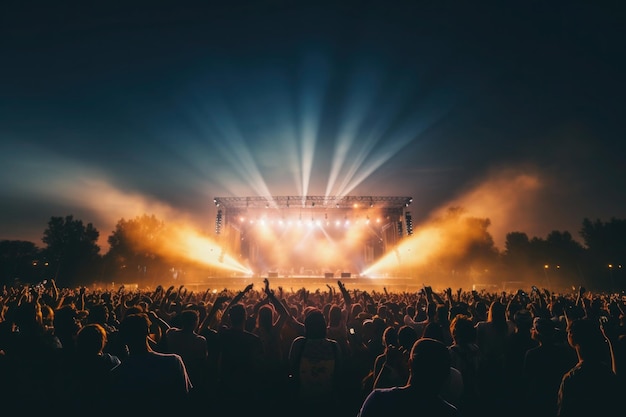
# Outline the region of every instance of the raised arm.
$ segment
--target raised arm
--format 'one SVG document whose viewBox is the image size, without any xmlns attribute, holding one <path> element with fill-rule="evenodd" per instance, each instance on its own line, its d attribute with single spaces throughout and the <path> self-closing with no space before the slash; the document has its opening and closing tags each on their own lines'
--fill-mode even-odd
<svg viewBox="0 0 626 417">
<path fill-rule="evenodd" d="M 276 329 L 282 329 L 283 325 L 289 320 L 295 321 L 295 319 L 290 312 L 281 301 L 277 299 L 273 292 L 270 288 L 268 279 L 267 278 L 263 280 L 265 285 L 264 291 L 266 295 L 266 300 L 273 305 L 277 312 L 279 317 L 273 325 Z"/>
<path fill-rule="evenodd" d="M 252 283 L 247 285 L 244 289 L 238 292 L 236 296 L 232 298 L 232 299 L 227 306 L 225 310 L 226 312 L 232 306 L 236 304 L 243 299 L 244 296 L 253 288 L 253 284 Z M 227 315 L 225 313 L 222 317 L 221 323 L 219 324 L 225 324 Z"/>
<path fill-rule="evenodd" d="M 217 312 L 222 306 L 222 304 L 228 300 L 228 296 L 220 295 L 214 301 L 211 308 L 205 317 L 203 321 L 199 324 L 198 329 L 199 332 L 210 327 L 210 324 L 217 313 Z"/>
</svg>

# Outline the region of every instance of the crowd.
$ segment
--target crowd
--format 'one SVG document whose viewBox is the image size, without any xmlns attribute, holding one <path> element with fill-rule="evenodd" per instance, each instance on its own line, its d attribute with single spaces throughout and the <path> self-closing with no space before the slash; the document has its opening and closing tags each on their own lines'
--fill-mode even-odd
<svg viewBox="0 0 626 417">
<path fill-rule="evenodd" d="M 46 286 L 5 286 L 0 296 L 0 392 L 2 403 L 27 414 L 60 413 L 67 415 L 164 415 L 201 412 L 210 415 L 227 415 L 378 416 L 426 415 L 441 416 L 578 416 L 608 413 L 619 407 L 626 377 L 625 300 L 621 294 L 595 293 L 583 289 L 567 295 L 533 287 L 512 293 L 454 290 L 435 291 L 427 285 L 417 293 L 349 290 L 341 280 L 318 290 L 272 288 L 266 278 L 260 288 L 251 284 L 240 290 L 193 292 L 183 286 L 151 289 L 111 289 L 59 288 L 52 279 Z"/>
</svg>

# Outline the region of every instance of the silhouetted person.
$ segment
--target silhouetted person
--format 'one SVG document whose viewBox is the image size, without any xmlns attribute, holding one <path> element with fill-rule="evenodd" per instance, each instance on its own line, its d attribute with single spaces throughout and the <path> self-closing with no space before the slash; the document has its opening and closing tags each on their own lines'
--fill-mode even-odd
<svg viewBox="0 0 626 417">
<path fill-rule="evenodd" d="M 505 352 L 505 376 L 507 380 L 507 395 L 511 410 L 511 414 L 520 416 L 527 413 L 527 407 L 533 405 L 522 400 L 525 398 L 523 391 L 526 385 L 521 377 L 523 370 L 524 359 L 527 351 L 538 346 L 538 342 L 531 337 L 531 330 L 533 323 L 533 318 L 530 311 L 522 308 L 517 311 L 513 314 L 514 332 L 509 335 L 506 345 Z"/>
<path fill-rule="evenodd" d="M 92 323 L 86 325 L 79 330 L 76 341 L 76 354 L 63 374 L 67 374 L 66 397 L 61 399 L 67 405 L 66 409 L 69 415 L 79 416 L 89 412 L 94 406 L 106 408 L 111 394 L 111 370 L 122 363 L 119 358 L 103 351 L 107 341 L 107 332 L 100 324 Z"/>
<path fill-rule="evenodd" d="M 119 407 L 114 410 L 127 410 L 129 415 L 139 413 L 165 415 L 171 412 L 180 412 L 188 409 L 192 386 L 183 361 L 180 355 L 161 353 L 152 350 L 148 341 L 149 329 L 151 324 L 147 314 L 143 313 L 126 315 L 120 324 L 120 337 L 128 347 L 129 355 L 116 367 L 111 371 L 112 381 L 113 402 Z"/>
<path fill-rule="evenodd" d="M 392 388 L 376 389 L 369 394 L 360 409 L 357 417 L 398 416 L 411 412 L 417 415 L 432 416 L 458 416 L 459 412 L 455 407 L 441 398 L 440 394 L 450 374 L 450 355 L 445 345 L 439 341 L 433 339 L 421 338 L 413 346 L 410 356 L 410 374 L 408 382 L 405 386 Z"/>
<path fill-rule="evenodd" d="M 181 356 L 186 368 L 193 386 L 196 388 L 203 387 L 206 372 L 208 351 L 207 342 L 204 336 L 199 335 L 196 331 L 199 324 L 199 312 L 193 309 L 186 309 L 181 312 L 178 322 L 180 327 L 170 327 L 165 334 L 167 350 L 170 353 L 175 353 Z"/>
<path fill-rule="evenodd" d="M 263 346 L 259 337 L 245 329 L 247 314 L 244 304 L 236 303 L 228 308 L 227 312 L 230 322 L 230 326 L 222 326 L 218 331 L 220 343 L 220 354 L 218 362 L 219 384 L 221 390 L 220 395 L 224 403 L 238 401 L 240 407 L 251 407 L 260 398 L 258 386 L 261 382 L 261 361 L 263 353 Z"/>
<path fill-rule="evenodd" d="M 476 330 L 472 320 L 468 315 L 459 314 L 454 317 L 451 322 L 450 327 L 453 340 L 453 344 L 449 348 L 452 366 L 461 372 L 464 388 L 461 400 L 460 410 L 464 416 L 474 416 L 479 414 L 479 409 L 478 405 L 479 397 L 479 383 L 478 379 L 479 359 L 479 348 L 476 342 Z"/>
<path fill-rule="evenodd" d="M 610 358 L 607 362 L 607 351 L 606 340 L 600 329 L 598 320 L 582 319 L 578 319 L 568 322 L 568 342 L 576 351 L 579 361 L 577 365 L 564 375 L 560 387 L 558 398 L 558 410 L 557 414 L 559 417 L 603 415 L 611 415 L 621 406 L 623 393 L 619 391 L 618 380 L 611 367 Z"/>
<path fill-rule="evenodd" d="M 479 371 L 478 373 L 480 398 L 493 406 L 486 412 L 491 413 L 499 413 L 499 407 L 504 406 L 506 402 L 505 365 L 505 353 L 509 330 L 509 325 L 505 315 L 505 307 L 500 301 L 493 301 L 490 305 L 487 320 L 476 323 L 476 342 L 479 347 Z"/>
<path fill-rule="evenodd" d="M 289 355 L 290 370 L 295 388 L 295 398 L 301 406 L 300 410 L 309 415 L 317 415 L 325 409 L 334 407 L 339 399 L 338 394 L 341 388 L 338 383 L 341 377 L 342 365 L 342 358 L 340 346 L 337 342 L 326 337 L 327 324 L 323 314 L 319 309 L 314 309 L 306 315 L 304 323 L 305 327 L 305 336 L 296 338 L 292 344 Z"/>
<path fill-rule="evenodd" d="M 527 398 L 533 398 L 530 409 L 534 416 L 541 417 L 555 416 L 557 411 L 557 403 L 559 387 L 564 374 L 574 367 L 578 360 L 575 351 L 571 346 L 561 343 L 556 336 L 557 331 L 554 321 L 548 318 L 535 317 L 531 330 L 533 339 L 538 340 L 539 346 L 526 351 L 523 367 L 522 374 L 526 387 L 523 391 Z"/>
</svg>

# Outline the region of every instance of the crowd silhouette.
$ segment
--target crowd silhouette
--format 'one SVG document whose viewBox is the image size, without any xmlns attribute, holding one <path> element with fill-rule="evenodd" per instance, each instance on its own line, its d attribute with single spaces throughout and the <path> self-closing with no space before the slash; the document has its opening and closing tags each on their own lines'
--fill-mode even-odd
<svg viewBox="0 0 626 417">
<path fill-rule="evenodd" d="M 582 288 L 572 293 L 556 293 L 534 287 L 512 293 L 445 289 L 438 292 L 427 286 L 416 292 L 361 291 L 340 281 L 314 291 L 273 287 L 266 278 L 260 289 L 251 284 L 240 290 L 191 292 L 182 285 L 149 289 L 58 288 L 53 279 L 46 285 L 4 287 L 0 299 L 0 385 L 3 404 L 15 404 L 18 410 L 31 414 L 60 412 L 66 415 L 165 415 L 195 412 L 235 415 L 271 414 L 277 416 L 397 416 L 414 414 L 444 416 L 587 416 L 612 411 L 620 406 L 619 395 L 626 386 L 626 334 L 623 293 L 593 293 Z"/>
</svg>

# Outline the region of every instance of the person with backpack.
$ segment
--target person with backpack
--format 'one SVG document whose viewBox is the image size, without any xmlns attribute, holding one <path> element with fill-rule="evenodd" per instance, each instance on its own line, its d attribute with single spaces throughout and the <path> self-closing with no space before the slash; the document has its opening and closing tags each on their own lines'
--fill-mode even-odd
<svg viewBox="0 0 626 417">
<path fill-rule="evenodd" d="M 317 415 L 324 412 L 329 412 L 328 407 L 333 408 L 337 405 L 340 398 L 340 381 L 342 365 L 342 359 L 340 346 L 336 341 L 326 337 L 327 324 L 322 311 L 316 308 L 307 313 L 304 321 L 305 329 L 305 335 L 296 338 L 292 343 L 289 355 L 290 375 L 295 393 L 294 399 L 300 404 L 304 406 L 301 411 L 311 415 Z"/>
</svg>

